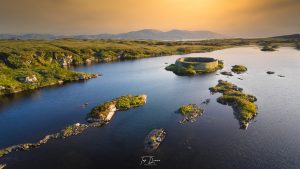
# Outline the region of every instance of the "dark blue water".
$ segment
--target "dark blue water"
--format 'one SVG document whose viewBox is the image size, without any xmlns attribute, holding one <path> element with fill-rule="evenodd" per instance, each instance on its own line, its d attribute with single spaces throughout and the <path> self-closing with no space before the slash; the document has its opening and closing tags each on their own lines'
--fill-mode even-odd
<svg viewBox="0 0 300 169">
<path fill-rule="evenodd" d="M 172 56 L 96 65 L 76 68 L 76 71 L 103 73 L 102 77 L 82 83 L 72 83 L 57 87 L 46 88 L 29 93 L 23 93 L 8 97 L 0 97 L 0 148 L 20 143 L 35 142 L 47 134 L 56 132 L 69 124 L 80 122 L 84 123 L 85 115 L 95 106 L 100 103 L 122 95 L 131 94 L 148 94 L 148 101 L 145 106 L 116 114 L 110 123 L 106 127 L 89 129 L 81 135 L 62 140 L 55 140 L 37 149 L 27 152 L 16 152 L 0 159 L 0 163 L 8 163 L 8 169 L 54 169 L 101 168 L 105 169 L 118 168 L 163 168 L 186 169 L 251 169 L 255 168 L 268 169 L 300 169 L 300 106 L 299 102 L 300 94 L 300 52 L 291 48 L 281 48 L 276 52 L 261 52 L 257 47 L 246 47 L 222 50 L 209 53 L 191 54 L 186 56 L 200 56 L 215 57 L 225 61 L 225 71 L 235 64 L 242 64 L 248 67 L 249 73 L 228 78 L 214 73 L 195 77 L 179 77 L 170 72 L 164 70 L 165 62 L 172 63 L 180 56 Z M 219 95 L 210 95 L 208 88 L 217 84 L 218 79 L 224 79 L 234 83 L 243 88 L 248 93 L 257 96 L 258 100 L 259 114 L 250 125 L 247 130 L 241 130 L 231 108 L 217 103 L 216 99 Z M 141 156 L 145 155 L 143 151 L 143 141 L 148 132 L 155 128 L 165 128 L 167 133 L 166 139 L 154 155 L 159 161 L 156 166 L 147 167 L 140 165 Z M 177 122 L 183 117 L 175 112 L 182 104 L 194 103 L 199 104 L 207 98 L 211 98 L 211 102 L 205 108 L 205 113 L 196 122 L 183 125 Z M 276 75 L 266 75 L 267 70 L 275 71 Z M 86 109 L 79 106 L 86 102 L 90 103 Z M 278 74 L 287 76 L 281 79 Z M 238 80 L 239 76 L 245 80 Z"/>
</svg>

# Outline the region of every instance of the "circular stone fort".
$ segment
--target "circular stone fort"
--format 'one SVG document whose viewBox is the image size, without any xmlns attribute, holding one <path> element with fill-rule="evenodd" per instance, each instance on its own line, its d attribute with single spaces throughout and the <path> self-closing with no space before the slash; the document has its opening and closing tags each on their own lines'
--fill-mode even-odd
<svg viewBox="0 0 300 169">
<path fill-rule="evenodd" d="M 187 68 L 190 66 L 193 66 L 193 69 L 197 71 L 201 71 L 214 70 L 218 69 L 219 63 L 220 62 L 216 59 L 207 57 L 183 57 L 185 58 L 181 58 L 177 59 L 175 65 L 177 66 L 181 66 Z"/>
</svg>

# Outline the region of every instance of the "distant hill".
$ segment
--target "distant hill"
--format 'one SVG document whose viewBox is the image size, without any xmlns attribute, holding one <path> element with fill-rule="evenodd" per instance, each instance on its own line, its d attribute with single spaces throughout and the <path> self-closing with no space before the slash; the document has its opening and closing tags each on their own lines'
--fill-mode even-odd
<svg viewBox="0 0 300 169">
<path fill-rule="evenodd" d="M 177 30 L 173 30 L 165 32 L 157 30 L 151 29 L 143 29 L 145 30 L 134 31 L 125 33 L 115 34 L 107 34 L 89 35 L 85 35 L 63 36 L 57 36 L 49 34 L 30 34 L 18 35 L 0 34 L 0 39 L 20 39 L 24 40 L 31 39 L 36 39 L 49 40 L 65 38 L 84 39 L 122 39 L 143 40 L 190 40 L 207 39 L 211 39 L 226 38 L 226 36 L 224 35 L 213 32 L 207 31 L 197 31 Z"/>
<path fill-rule="evenodd" d="M 293 34 L 289 35 L 285 35 L 272 37 L 272 38 L 281 39 L 296 40 L 300 40 L 300 34 Z"/>
</svg>

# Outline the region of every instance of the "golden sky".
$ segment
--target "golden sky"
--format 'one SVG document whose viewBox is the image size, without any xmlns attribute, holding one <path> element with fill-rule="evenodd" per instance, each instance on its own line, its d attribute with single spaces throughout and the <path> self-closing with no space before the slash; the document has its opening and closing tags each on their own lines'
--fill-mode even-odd
<svg viewBox="0 0 300 169">
<path fill-rule="evenodd" d="M 0 33 L 33 33 L 72 34 L 88 34 L 111 33 L 118 33 L 148 28 L 161 30 L 165 31 L 173 29 L 198 30 L 208 30 L 233 36 L 248 37 L 253 37 L 268 36 L 295 33 L 300 33 L 300 0 L 0 0 Z"/>
</svg>

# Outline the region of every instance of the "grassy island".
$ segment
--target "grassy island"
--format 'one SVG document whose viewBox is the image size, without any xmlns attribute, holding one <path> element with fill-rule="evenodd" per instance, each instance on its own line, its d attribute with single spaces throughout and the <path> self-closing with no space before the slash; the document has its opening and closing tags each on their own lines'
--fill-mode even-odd
<svg viewBox="0 0 300 169">
<path fill-rule="evenodd" d="M 254 102 L 258 101 L 257 100 L 255 96 L 249 95 L 244 93 L 242 88 L 240 88 L 233 84 L 232 83 L 221 80 L 219 80 L 218 85 L 214 86 L 216 87 L 211 87 L 210 90 L 213 94 L 214 93 L 218 92 L 224 94 L 216 100 L 220 103 L 226 105 L 230 105 L 233 109 L 235 113 L 234 113 L 237 119 L 239 120 L 241 128 L 245 129 L 256 115 L 257 113 L 257 106 Z"/>
<path fill-rule="evenodd" d="M 232 66 L 232 67 L 231 71 L 235 73 L 239 74 L 243 73 L 247 71 L 247 67 L 246 67 L 242 65 L 236 65 Z"/>
<path fill-rule="evenodd" d="M 195 121 L 195 120 L 198 116 L 202 115 L 202 114 L 204 110 L 199 106 L 195 104 L 187 104 L 189 105 L 184 105 L 179 108 L 178 111 L 179 112 L 184 116 L 184 118 L 181 122 L 181 123 L 185 123 L 189 121 Z"/>
<path fill-rule="evenodd" d="M 204 58 L 198 57 L 200 58 L 181 58 L 177 60 L 175 64 L 172 64 L 168 66 L 165 68 L 167 71 L 171 71 L 177 75 L 182 76 L 191 76 L 201 74 L 214 72 L 218 70 L 223 68 L 223 63 L 222 61 L 211 58 Z"/>
<path fill-rule="evenodd" d="M 261 49 L 261 51 L 276 51 L 276 49 L 280 46 L 276 45 L 269 45 L 268 44 L 264 45 Z"/>
<path fill-rule="evenodd" d="M 122 96 L 107 102 L 101 104 L 92 109 L 90 113 L 87 116 L 87 121 L 90 122 L 98 122 L 102 123 L 109 122 L 116 111 L 120 111 L 127 110 L 131 108 L 142 106 L 146 103 L 147 99 L 147 96 L 145 95 L 139 95 L 135 96 L 131 95 L 125 95 L 127 96 Z"/>
</svg>

